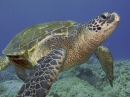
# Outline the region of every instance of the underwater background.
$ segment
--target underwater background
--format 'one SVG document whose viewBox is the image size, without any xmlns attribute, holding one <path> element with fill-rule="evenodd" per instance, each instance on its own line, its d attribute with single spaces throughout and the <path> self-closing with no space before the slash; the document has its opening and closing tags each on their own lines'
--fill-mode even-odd
<svg viewBox="0 0 130 97">
<path fill-rule="evenodd" d="M 0 55 L 2 55 L 2 50 L 6 47 L 9 42 L 18 32 L 35 24 L 46 22 L 65 20 L 71 20 L 77 22 L 85 22 L 89 21 L 98 15 L 104 12 L 116 12 L 120 15 L 121 20 L 119 24 L 113 34 L 105 41 L 104 46 L 108 47 L 113 55 L 114 63 L 114 86 L 112 89 L 105 77 L 105 73 L 102 70 L 98 60 L 92 57 L 88 62 L 79 66 L 73 68 L 67 71 L 65 71 L 59 75 L 56 81 L 53 85 L 47 97 L 130 97 L 130 26 L 130 0 L 0 0 Z M 0 97 L 14 97 L 17 93 L 23 83 L 16 75 L 16 73 L 11 66 L 5 70 L 0 72 Z"/>
</svg>

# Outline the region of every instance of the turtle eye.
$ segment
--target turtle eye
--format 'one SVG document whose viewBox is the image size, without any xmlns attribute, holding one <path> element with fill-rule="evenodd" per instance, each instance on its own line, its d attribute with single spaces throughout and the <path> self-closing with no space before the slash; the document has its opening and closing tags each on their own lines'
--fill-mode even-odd
<svg viewBox="0 0 130 97">
<path fill-rule="evenodd" d="M 107 19 L 107 15 L 106 17 L 104 14 L 99 16 L 103 19 Z"/>
</svg>

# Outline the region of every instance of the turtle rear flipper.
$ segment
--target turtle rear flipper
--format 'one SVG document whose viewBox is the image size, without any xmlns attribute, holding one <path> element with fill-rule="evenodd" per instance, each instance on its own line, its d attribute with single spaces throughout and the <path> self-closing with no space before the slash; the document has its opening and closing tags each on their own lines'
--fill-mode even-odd
<svg viewBox="0 0 130 97">
<path fill-rule="evenodd" d="M 108 79 L 111 86 L 112 88 L 113 86 L 113 78 L 114 80 L 113 73 L 113 60 L 112 56 L 107 48 L 103 46 L 99 46 L 95 53 L 95 54 L 97 57 L 103 69 L 107 76 L 107 80 Z"/>
<path fill-rule="evenodd" d="M 25 81 L 25 82 L 21 88 L 17 95 L 17 97 L 45 97 L 49 91 L 49 89 L 50 89 L 53 82 L 54 82 L 58 75 L 60 70 L 61 70 L 62 67 L 66 58 L 64 57 L 66 57 L 66 53 L 64 49 L 58 48 L 60 49 L 57 49 L 51 52 L 49 55 L 44 57 L 39 60 L 37 65 L 36 65 L 31 73 L 30 77 L 28 77 Z"/>
<path fill-rule="evenodd" d="M 10 61 L 9 61 L 8 57 L 4 56 L 0 56 L 0 71 L 3 70 L 10 65 Z"/>
<path fill-rule="evenodd" d="M 26 73 L 25 69 L 21 67 L 18 66 L 20 65 L 13 65 L 17 75 L 21 80 L 25 81 L 28 76 Z"/>
</svg>

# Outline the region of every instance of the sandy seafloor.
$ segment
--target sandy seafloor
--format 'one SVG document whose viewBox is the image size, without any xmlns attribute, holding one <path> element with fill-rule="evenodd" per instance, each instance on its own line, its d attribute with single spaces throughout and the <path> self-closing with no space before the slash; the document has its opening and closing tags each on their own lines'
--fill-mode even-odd
<svg viewBox="0 0 130 97">
<path fill-rule="evenodd" d="M 102 69 L 97 59 L 91 58 L 88 62 L 79 66 L 73 67 L 73 68 L 63 72 L 59 74 L 58 78 L 57 79 L 53 85 L 47 97 L 130 97 L 130 59 L 124 60 L 118 60 L 114 61 L 114 80 L 113 84 L 114 84 L 113 88 L 110 86 L 106 78 L 105 74 Z M 12 65 L 5 70 L 0 72 L 0 97 L 15 97 L 15 96 L 22 85 L 23 83 L 17 76 L 15 72 L 12 68 Z"/>
</svg>

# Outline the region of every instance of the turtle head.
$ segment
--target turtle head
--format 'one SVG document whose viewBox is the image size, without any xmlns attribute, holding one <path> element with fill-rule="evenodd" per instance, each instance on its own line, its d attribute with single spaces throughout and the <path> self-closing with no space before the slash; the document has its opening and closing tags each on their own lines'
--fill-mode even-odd
<svg viewBox="0 0 130 97">
<path fill-rule="evenodd" d="M 101 14 L 88 23 L 88 25 L 87 26 L 90 32 L 103 33 L 104 35 L 104 33 L 108 35 L 109 36 L 111 34 L 118 24 L 120 20 L 120 19 L 117 13 L 113 12 L 106 12 L 102 14 Z"/>
</svg>

